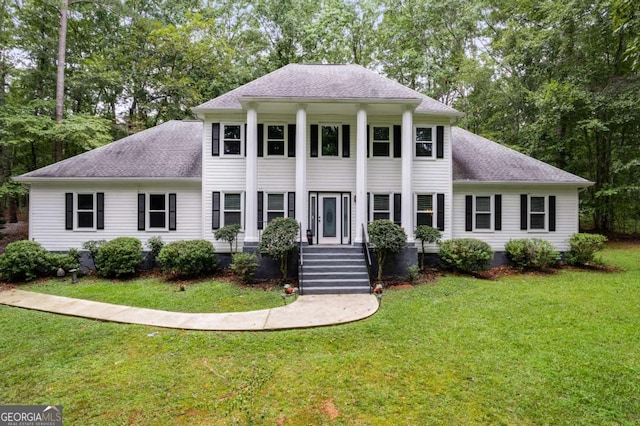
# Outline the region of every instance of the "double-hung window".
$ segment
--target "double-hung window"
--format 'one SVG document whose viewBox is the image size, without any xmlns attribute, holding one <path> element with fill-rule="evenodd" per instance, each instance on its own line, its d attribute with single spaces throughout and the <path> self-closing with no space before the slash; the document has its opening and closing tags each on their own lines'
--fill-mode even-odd
<svg viewBox="0 0 640 426">
<path fill-rule="evenodd" d="M 321 135 L 321 156 L 336 157 L 339 155 L 339 144 L 340 126 L 336 125 L 322 125 L 320 129 Z"/>
<path fill-rule="evenodd" d="M 222 133 L 223 137 L 223 151 L 224 155 L 237 156 L 242 155 L 242 140 L 243 126 L 240 124 L 224 124 Z"/>
<path fill-rule="evenodd" d="M 391 210 L 390 205 L 390 194 L 373 194 L 373 220 L 384 219 L 390 219 L 390 214 Z"/>
<path fill-rule="evenodd" d="M 418 194 L 416 198 L 417 213 L 416 218 L 416 226 L 424 225 L 433 226 L 434 202 L 434 198 L 432 194 Z"/>
<path fill-rule="evenodd" d="M 267 144 L 267 156 L 284 156 L 286 152 L 285 125 L 266 125 L 267 138 L 266 136 Z"/>
<path fill-rule="evenodd" d="M 285 217 L 285 198 L 284 194 L 267 194 L 267 223 L 278 217 Z"/>
<path fill-rule="evenodd" d="M 546 222 L 547 210 L 546 205 L 547 205 L 545 196 L 530 196 L 529 203 L 529 230 L 546 230 Z"/>
<path fill-rule="evenodd" d="M 416 157 L 421 158 L 433 158 L 434 150 L 434 136 L 435 132 L 433 127 L 421 126 L 415 126 L 415 153 Z"/>
<path fill-rule="evenodd" d="M 166 194 L 148 194 L 148 229 L 160 230 L 167 229 L 168 204 Z"/>
<path fill-rule="evenodd" d="M 224 215 L 224 226 L 236 224 L 242 226 L 242 198 L 240 193 L 224 193 L 224 205 L 223 209 Z"/>
<path fill-rule="evenodd" d="M 76 229 L 85 230 L 91 230 L 95 229 L 96 202 L 94 193 L 78 193 L 76 196 Z"/>
<path fill-rule="evenodd" d="M 475 196 L 474 207 L 475 229 L 478 230 L 492 230 L 492 201 L 491 196 Z"/>
<path fill-rule="evenodd" d="M 372 153 L 374 157 L 389 157 L 390 153 L 391 135 L 391 128 L 388 126 L 373 126 L 371 131 L 372 133 Z"/>
</svg>

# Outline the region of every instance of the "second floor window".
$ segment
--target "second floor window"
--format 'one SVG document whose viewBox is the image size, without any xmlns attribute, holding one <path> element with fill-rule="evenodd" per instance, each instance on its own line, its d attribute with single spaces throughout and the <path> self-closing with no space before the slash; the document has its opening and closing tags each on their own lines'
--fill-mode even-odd
<svg viewBox="0 0 640 426">
<path fill-rule="evenodd" d="M 338 156 L 339 150 L 339 126 L 335 125 L 322 125 L 321 128 L 321 150 L 322 156 Z"/>
<path fill-rule="evenodd" d="M 242 155 L 242 125 L 224 125 L 223 140 L 223 149 L 224 155 Z"/>
</svg>

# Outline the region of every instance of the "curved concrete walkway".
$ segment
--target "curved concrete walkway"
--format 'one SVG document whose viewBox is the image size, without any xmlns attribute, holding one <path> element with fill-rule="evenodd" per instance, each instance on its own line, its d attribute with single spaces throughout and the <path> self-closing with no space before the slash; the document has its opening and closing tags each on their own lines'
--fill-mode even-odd
<svg viewBox="0 0 640 426">
<path fill-rule="evenodd" d="M 183 313 L 132 307 L 44 294 L 13 289 L 6 291 L 0 291 L 0 304 L 72 316 L 124 323 L 138 324 L 169 328 L 195 330 L 224 331 L 255 331 L 318 327 L 357 321 L 373 315 L 378 310 L 378 302 L 375 296 L 358 294 L 338 295 L 320 295 L 300 296 L 296 301 L 281 307 L 255 311 L 232 313 Z"/>
</svg>

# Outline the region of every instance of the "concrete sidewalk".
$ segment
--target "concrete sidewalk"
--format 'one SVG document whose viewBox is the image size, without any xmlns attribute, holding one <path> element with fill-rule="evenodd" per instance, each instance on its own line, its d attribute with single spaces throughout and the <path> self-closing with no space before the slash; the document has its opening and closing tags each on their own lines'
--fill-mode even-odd
<svg viewBox="0 0 640 426">
<path fill-rule="evenodd" d="M 255 331 L 318 327 L 357 321 L 373 315 L 378 310 L 378 302 L 375 296 L 358 294 L 348 295 L 318 295 L 300 296 L 296 301 L 281 307 L 256 311 L 232 313 L 183 313 L 131 307 L 44 294 L 13 289 L 6 291 L 0 291 L 0 304 L 66 315 L 116 322 L 147 325 L 169 328 L 193 330 L 226 331 Z"/>
</svg>

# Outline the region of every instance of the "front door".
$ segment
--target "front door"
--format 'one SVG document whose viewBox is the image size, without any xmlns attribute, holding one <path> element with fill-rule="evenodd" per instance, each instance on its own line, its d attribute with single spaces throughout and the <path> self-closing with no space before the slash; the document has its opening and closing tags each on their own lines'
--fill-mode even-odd
<svg viewBox="0 0 640 426">
<path fill-rule="evenodd" d="M 319 199 L 319 205 L 318 226 L 319 230 L 318 241 L 319 244 L 341 244 L 341 238 L 340 194 L 320 194 Z"/>
</svg>

